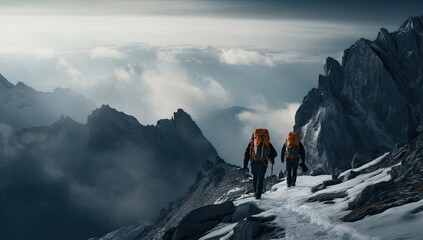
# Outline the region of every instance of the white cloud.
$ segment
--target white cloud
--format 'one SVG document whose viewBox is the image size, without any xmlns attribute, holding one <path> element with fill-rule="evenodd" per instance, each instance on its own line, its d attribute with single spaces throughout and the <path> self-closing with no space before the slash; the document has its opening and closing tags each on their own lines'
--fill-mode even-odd
<svg viewBox="0 0 423 240">
<path fill-rule="evenodd" d="M 133 66 L 131 65 L 133 64 L 126 64 L 125 66 L 118 68 L 114 69 L 114 73 L 116 78 L 121 81 L 127 82 L 131 81 L 131 80 L 135 75 L 135 71 Z"/>
<path fill-rule="evenodd" d="M 170 51 L 161 51 L 157 52 L 157 60 L 160 61 L 170 63 L 180 63 L 180 60 Z"/>
<path fill-rule="evenodd" d="M 58 60 L 57 64 L 57 68 L 58 67 L 64 70 L 72 79 L 81 79 L 82 77 L 82 73 L 77 69 L 73 67 L 67 63 L 64 57 L 62 57 Z"/>
<path fill-rule="evenodd" d="M 70 78 L 72 86 L 78 90 L 82 89 L 81 88 L 81 87 L 85 87 L 88 83 L 84 80 L 84 77 L 82 73 L 76 68 L 72 66 L 66 61 L 64 57 L 60 57 L 56 65 L 56 68 L 65 72 L 68 77 Z"/>
<path fill-rule="evenodd" d="M 270 54 L 270 56 L 269 57 L 275 62 L 293 63 L 310 62 L 315 62 L 320 63 L 318 62 L 324 63 L 326 57 L 322 55 L 323 56 L 312 55 L 304 53 L 291 51 L 289 52 Z"/>
<path fill-rule="evenodd" d="M 275 65 L 274 61 L 269 57 L 261 54 L 259 52 L 255 51 L 250 51 L 239 48 L 232 48 L 230 49 L 222 49 L 219 55 L 219 58 L 220 62 L 232 65 L 261 65 L 265 66 L 274 67 Z"/>
<path fill-rule="evenodd" d="M 16 45 L 14 46 L 0 47 L 0 52 L 6 54 L 12 54 L 25 55 L 34 57 L 42 59 L 50 59 L 55 57 L 56 55 L 55 51 L 51 48 L 47 47 L 36 47 L 28 45 Z"/>
<path fill-rule="evenodd" d="M 238 119 L 243 123 L 244 129 L 244 136 L 247 140 L 251 135 L 252 131 L 257 128 L 264 128 L 268 129 L 270 134 L 271 140 L 276 149 L 281 149 L 283 141 L 288 133 L 293 130 L 293 127 L 295 123 L 295 116 L 296 112 L 300 105 L 299 103 L 289 103 L 285 108 L 273 110 L 271 109 L 266 109 L 265 107 L 261 107 L 259 111 L 255 112 L 251 112 L 247 111 L 241 113 L 237 115 Z"/>
<path fill-rule="evenodd" d="M 197 78 L 190 77 L 184 68 L 180 64 L 176 57 L 171 53 L 157 52 L 157 62 L 152 66 L 145 70 L 141 77 L 142 88 L 145 90 L 145 95 L 143 95 L 141 101 L 144 101 L 150 109 L 154 119 L 166 118 L 177 109 L 181 108 L 193 115 L 200 115 L 210 110 L 227 106 L 231 103 L 231 96 L 227 90 L 216 80 L 209 76 L 201 76 Z"/>
<path fill-rule="evenodd" d="M 93 59 L 125 59 L 126 57 L 123 53 L 115 49 L 106 47 L 94 47 L 90 52 L 90 57 Z"/>
</svg>

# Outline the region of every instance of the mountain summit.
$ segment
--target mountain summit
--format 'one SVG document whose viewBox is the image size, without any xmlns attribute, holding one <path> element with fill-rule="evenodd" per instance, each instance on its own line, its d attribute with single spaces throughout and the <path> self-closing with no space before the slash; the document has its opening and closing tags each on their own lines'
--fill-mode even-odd
<svg viewBox="0 0 423 240">
<path fill-rule="evenodd" d="M 367 161 L 391 148 L 398 143 L 406 142 L 416 136 L 416 129 L 422 121 L 423 113 L 423 42 L 423 17 L 414 17 L 408 19 L 396 32 L 390 33 L 385 29 L 381 29 L 376 40 L 372 41 L 361 39 L 344 52 L 341 64 L 332 58 L 328 58 L 324 67 L 325 75 L 319 75 L 318 88 L 312 89 L 304 99 L 296 114 L 294 130 L 300 133 L 303 139 L 309 162 L 315 167 L 320 166 L 333 171 L 338 168 L 345 169 L 351 167 L 351 161 Z"/>
</svg>

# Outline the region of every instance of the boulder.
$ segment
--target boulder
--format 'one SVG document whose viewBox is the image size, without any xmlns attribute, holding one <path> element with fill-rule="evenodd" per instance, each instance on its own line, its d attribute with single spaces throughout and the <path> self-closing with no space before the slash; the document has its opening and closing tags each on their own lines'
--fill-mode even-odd
<svg viewBox="0 0 423 240">
<path fill-rule="evenodd" d="M 316 169 L 311 172 L 311 176 L 327 175 L 328 173 L 321 167 L 320 167 Z"/>
<path fill-rule="evenodd" d="M 353 179 L 359 175 L 360 175 L 360 172 L 357 172 L 352 170 L 348 173 L 347 178 L 349 180 Z"/>
<path fill-rule="evenodd" d="M 250 216 L 258 214 L 264 211 L 258 208 L 255 204 L 249 203 L 245 203 L 240 205 L 236 208 L 234 215 L 233 213 L 232 218 L 232 222 L 238 222 L 243 219 Z"/>
<path fill-rule="evenodd" d="M 279 229 L 274 226 L 271 226 L 267 223 L 274 220 L 276 218 L 271 216 L 272 217 L 249 217 L 245 219 L 238 223 L 234 230 L 233 240 L 262 240 L 274 238 L 284 238 L 284 233 L 283 229 Z"/>
<path fill-rule="evenodd" d="M 174 228 L 171 228 L 165 231 L 164 235 L 162 236 L 162 240 L 172 240 L 172 237 L 175 231 L 176 231 L 176 227 L 172 227 Z"/>
<path fill-rule="evenodd" d="M 225 202 L 225 203 L 214 205 L 208 205 L 194 210 L 189 213 L 183 218 L 175 231 L 173 235 L 172 240 L 186 239 L 193 238 L 197 238 L 202 235 L 209 230 L 213 229 L 218 223 L 222 222 L 222 220 L 225 216 L 232 215 L 235 211 L 236 208 L 232 202 Z"/>
<path fill-rule="evenodd" d="M 353 157 L 351 163 L 351 168 L 356 168 L 360 167 L 365 164 L 371 161 L 372 160 L 369 155 L 368 155 L 364 153 L 356 152 Z"/>
</svg>

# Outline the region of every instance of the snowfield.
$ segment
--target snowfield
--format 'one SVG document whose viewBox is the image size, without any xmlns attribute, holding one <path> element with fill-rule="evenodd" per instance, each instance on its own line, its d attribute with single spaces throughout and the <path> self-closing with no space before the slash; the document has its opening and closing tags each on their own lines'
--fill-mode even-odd
<svg viewBox="0 0 423 240">
<path fill-rule="evenodd" d="M 343 222 L 339 219 L 349 213 L 348 205 L 366 186 L 391 179 L 388 173 L 390 168 L 380 169 L 370 173 L 360 175 L 355 178 L 314 193 L 311 192 L 311 188 L 332 177 L 328 175 L 318 176 L 299 176 L 295 187 L 287 188 L 285 180 L 272 187 L 272 191 L 267 191 L 259 201 L 250 196 L 236 200 L 233 204 L 238 205 L 248 202 L 254 202 L 260 208 L 265 211 L 257 216 L 276 216 L 276 220 L 271 223 L 285 229 L 285 239 L 384 239 L 423 239 L 423 201 L 408 204 L 390 209 L 382 213 L 368 217 L 356 222 Z M 204 240 L 221 236 L 221 240 L 229 239 L 233 234 L 233 229 L 237 224 L 221 224 L 200 239 Z M 349 196 L 334 199 L 330 205 L 322 202 L 307 202 L 308 198 L 324 193 L 333 193 L 346 191 Z M 386 156 L 385 154 L 360 169 L 374 165 Z"/>
</svg>

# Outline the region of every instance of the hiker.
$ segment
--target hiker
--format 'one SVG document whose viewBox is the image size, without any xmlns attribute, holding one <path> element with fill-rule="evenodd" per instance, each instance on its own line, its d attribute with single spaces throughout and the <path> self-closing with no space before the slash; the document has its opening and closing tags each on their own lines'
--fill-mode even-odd
<svg viewBox="0 0 423 240">
<path fill-rule="evenodd" d="M 269 161 L 274 165 L 274 159 L 277 155 L 277 153 L 273 146 L 270 142 L 270 138 L 267 129 L 256 129 L 252 135 L 251 139 L 245 151 L 244 158 L 244 169 L 246 169 L 246 173 L 248 173 L 248 162 L 251 161 L 251 172 L 253 175 L 253 185 L 254 195 L 256 199 L 260 199 L 262 194 L 265 174 Z"/>
<path fill-rule="evenodd" d="M 305 172 L 309 171 L 305 163 L 305 151 L 297 133 L 293 132 L 290 132 L 287 137 L 285 142 L 282 148 L 281 155 L 281 160 L 282 164 L 286 158 L 287 181 L 287 187 L 295 186 L 296 182 L 298 165 Z"/>
</svg>

